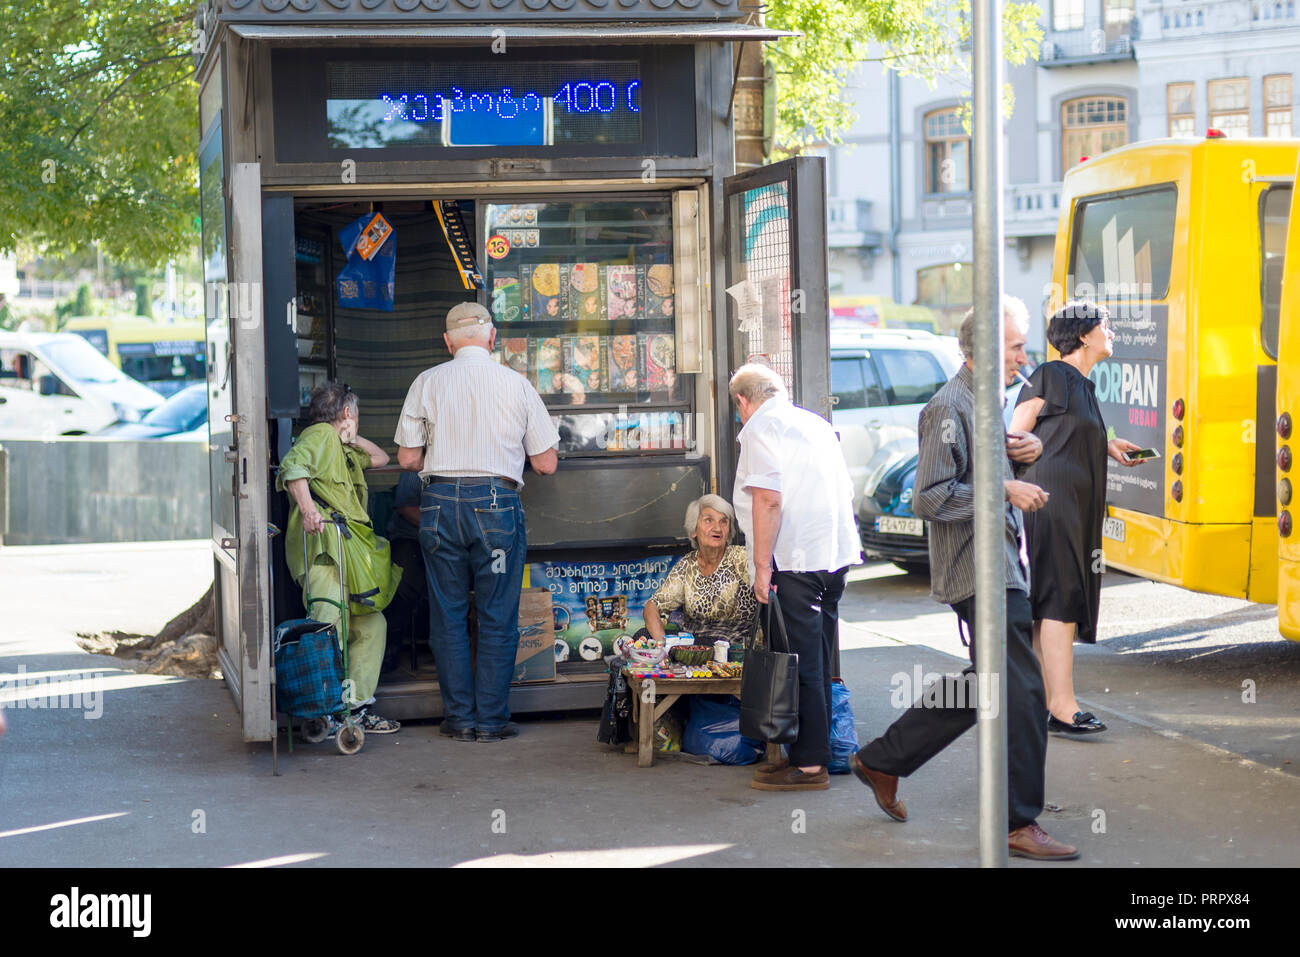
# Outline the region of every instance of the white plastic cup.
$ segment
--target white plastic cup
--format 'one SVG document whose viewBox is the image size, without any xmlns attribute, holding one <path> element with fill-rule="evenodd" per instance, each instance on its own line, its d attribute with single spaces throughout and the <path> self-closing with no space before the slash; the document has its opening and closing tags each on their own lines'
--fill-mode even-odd
<svg viewBox="0 0 1300 957">
<path fill-rule="evenodd" d="M 713 661 L 720 663 L 727 664 L 730 644 L 727 640 L 719 640 L 714 642 L 713 647 Z"/>
</svg>

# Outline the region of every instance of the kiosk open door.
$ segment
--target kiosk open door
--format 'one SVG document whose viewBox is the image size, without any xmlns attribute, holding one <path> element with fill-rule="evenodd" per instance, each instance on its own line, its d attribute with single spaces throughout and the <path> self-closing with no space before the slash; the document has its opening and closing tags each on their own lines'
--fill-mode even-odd
<svg viewBox="0 0 1300 957">
<path fill-rule="evenodd" d="M 268 464 L 265 381 L 265 340 L 262 271 L 262 213 L 260 164 L 236 163 L 229 169 L 229 279 L 210 280 L 208 335 L 210 365 L 209 394 L 211 431 L 213 539 L 220 638 L 219 653 L 224 675 L 240 710 L 245 741 L 271 740 L 274 730 L 271 696 L 269 541 L 265 487 Z M 225 238 L 224 216 L 220 231 Z"/>
<path fill-rule="evenodd" d="M 752 359 L 765 361 L 782 376 L 793 402 L 830 420 L 828 314 L 825 160 L 820 157 L 797 157 L 727 178 L 724 182 L 727 255 L 726 291 L 733 369 Z M 734 426 L 727 450 L 735 449 L 736 424 L 732 415 L 727 416 Z M 735 461 L 733 452 L 725 470 L 728 488 Z"/>
<path fill-rule="evenodd" d="M 829 322 L 824 158 L 798 157 L 727 178 L 724 182 L 728 317 L 732 351 L 732 369 L 750 360 L 765 361 L 781 375 L 793 402 L 830 420 L 832 403 L 829 382 Z M 733 411 L 723 421 L 731 423 L 729 440 L 720 451 L 720 475 L 726 475 L 724 489 L 730 491 L 734 475 L 738 421 Z M 833 674 L 840 673 L 838 636 L 834 648 Z"/>
</svg>

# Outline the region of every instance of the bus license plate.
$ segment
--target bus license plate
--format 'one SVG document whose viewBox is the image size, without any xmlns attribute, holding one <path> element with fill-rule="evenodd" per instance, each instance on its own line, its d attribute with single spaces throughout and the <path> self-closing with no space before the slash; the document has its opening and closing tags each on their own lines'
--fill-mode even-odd
<svg viewBox="0 0 1300 957">
<path fill-rule="evenodd" d="M 1119 542 L 1125 542 L 1126 522 L 1122 519 L 1109 517 L 1102 520 L 1102 536 Z"/>
<path fill-rule="evenodd" d="M 905 518 L 880 516 L 875 519 L 875 528 L 878 533 L 891 534 L 898 534 L 919 537 L 924 537 L 924 521 L 916 518 Z"/>
</svg>

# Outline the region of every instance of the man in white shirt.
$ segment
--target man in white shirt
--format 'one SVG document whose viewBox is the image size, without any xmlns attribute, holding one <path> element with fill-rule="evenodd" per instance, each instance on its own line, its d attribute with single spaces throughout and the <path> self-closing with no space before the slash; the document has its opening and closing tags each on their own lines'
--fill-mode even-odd
<svg viewBox="0 0 1300 957">
<path fill-rule="evenodd" d="M 490 358 L 496 335 L 488 310 L 475 302 L 457 304 L 448 313 L 444 339 L 454 359 L 420 373 L 409 389 L 395 435 L 400 466 L 419 473 L 423 482 L 420 506 L 419 534 L 430 595 L 430 642 L 437 664 L 445 717 L 439 731 L 459 741 L 496 741 L 519 734 L 507 707 L 519 640 L 518 612 L 526 549 L 526 529 L 519 497 L 525 455 L 538 475 L 556 471 L 558 434 L 539 395 L 524 376 Z M 474 595 L 479 627 L 477 657 L 471 656 L 467 627 L 470 590 Z"/>
<path fill-rule="evenodd" d="M 817 790 L 829 788 L 831 685 L 838 612 L 848 566 L 861 560 L 860 542 L 853 513 L 852 484 L 833 428 L 824 419 L 791 403 L 782 379 L 768 365 L 746 364 L 733 375 L 728 388 L 743 424 L 733 501 L 739 525 L 746 536 L 757 601 L 768 605 L 770 588 L 776 589 L 791 651 L 799 655 L 799 736 L 789 749 L 789 761 L 757 769 L 750 786 L 762 790 Z"/>
</svg>

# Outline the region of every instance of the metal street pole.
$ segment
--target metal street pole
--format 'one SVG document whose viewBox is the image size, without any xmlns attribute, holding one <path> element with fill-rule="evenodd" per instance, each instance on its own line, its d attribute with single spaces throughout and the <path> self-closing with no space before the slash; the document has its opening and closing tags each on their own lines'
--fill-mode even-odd
<svg viewBox="0 0 1300 957">
<path fill-rule="evenodd" d="M 974 271 L 975 345 L 974 351 L 975 409 L 974 463 L 975 505 L 975 633 L 978 689 L 978 773 L 980 861 L 982 867 L 1006 867 L 1008 860 L 1007 734 L 1005 700 L 1006 618 L 1004 552 L 1004 463 L 1006 455 L 1002 416 L 1005 391 L 1001 295 L 1003 250 L 1001 99 L 1003 81 L 1001 0 L 972 0 L 973 74 Z"/>
</svg>

